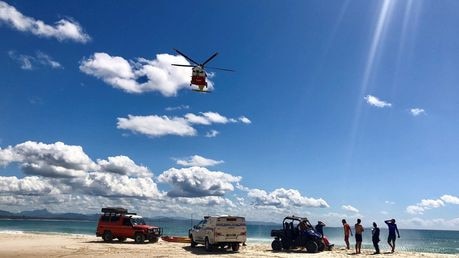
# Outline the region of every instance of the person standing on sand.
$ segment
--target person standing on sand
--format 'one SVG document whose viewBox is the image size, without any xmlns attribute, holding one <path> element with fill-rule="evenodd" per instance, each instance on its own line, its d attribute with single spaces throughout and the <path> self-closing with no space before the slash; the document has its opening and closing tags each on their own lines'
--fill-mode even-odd
<svg viewBox="0 0 459 258">
<path fill-rule="evenodd" d="M 374 254 L 380 254 L 379 244 L 378 244 L 380 240 L 379 235 L 380 237 L 380 230 L 375 222 L 373 222 L 372 236 L 372 240 L 375 250 Z"/>
<path fill-rule="evenodd" d="M 323 230 L 323 229 L 326 225 L 322 221 L 318 221 L 318 223 L 315 227 L 315 231 L 323 236 L 324 235 Z"/>
<path fill-rule="evenodd" d="M 349 239 L 349 235 L 352 236 L 353 236 L 351 228 L 347 223 L 345 219 L 342 219 L 342 221 L 344 232 L 344 240 L 346 244 L 346 248 L 349 249 L 350 249 Z"/>
<path fill-rule="evenodd" d="M 393 254 L 395 250 L 396 232 L 397 234 L 399 239 L 400 237 L 400 236 L 398 228 L 395 222 L 396 222 L 395 219 L 390 219 L 392 220 L 386 220 L 385 222 L 387 225 L 389 230 L 388 241 L 387 239 L 389 246 L 391 247 L 391 251 Z"/>
<path fill-rule="evenodd" d="M 362 225 L 361 224 L 360 225 L 361 221 L 360 219 L 357 219 L 357 223 L 355 225 L 355 234 L 356 244 L 355 246 L 356 254 L 360 254 L 361 252 L 362 236 L 364 229 Z"/>
</svg>

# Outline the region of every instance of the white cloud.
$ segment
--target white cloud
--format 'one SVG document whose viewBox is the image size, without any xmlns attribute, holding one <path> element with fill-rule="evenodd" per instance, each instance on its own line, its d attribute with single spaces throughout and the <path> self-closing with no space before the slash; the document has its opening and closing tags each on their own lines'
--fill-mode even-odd
<svg viewBox="0 0 459 258">
<path fill-rule="evenodd" d="M 222 123 L 224 124 L 236 121 L 235 119 L 225 117 L 216 112 L 206 112 L 199 115 L 191 113 L 186 114 L 184 117 L 175 117 L 151 115 L 149 116 L 137 116 L 129 115 L 128 118 L 118 118 L 117 128 L 129 130 L 135 133 L 139 133 L 154 137 L 158 137 L 168 135 L 189 136 L 193 136 L 197 135 L 197 130 L 191 125 L 210 125 L 214 123 Z M 215 137 L 219 132 L 212 130 L 205 135 L 207 137 Z"/>
<path fill-rule="evenodd" d="M 29 141 L 0 150 L 0 165 L 5 166 L 17 162 L 24 173 L 37 176 L 27 176 L 23 178 L 11 177 L 0 177 L 0 192 L 13 193 L 19 195 L 35 195 L 39 196 L 57 194 L 68 194 L 144 198 L 154 199 L 161 198 L 165 194 L 160 192 L 152 178 L 153 174 L 146 167 L 135 164 L 129 157 L 125 156 L 108 157 L 107 160 L 99 160 L 95 164 L 84 152 L 82 147 L 69 145 L 59 142 L 47 144 Z"/>
<path fill-rule="evenodd" d="M 168 111 L 172 111 L 185 109 L 189 109 L 191 107 L 188 105 L 179 105 L 181 106 L 170 107 L 166 107 L 165 110 Z"/>
<path fill-rule="evenodd" d="M 364 98 L 368 104 L 381 108 L 387 107 L 391 107 L 392 105 L 392 104 L 381 100 L 376 97 L 371 95 L 368 95 L 364 97 Z"/>
<path fill-rule="evenodd" d="M 43 195 L 53 193 L 61 193 L 58 189 L 49 182 L 40 178 L 41 177 L 33 176 L 26 177 L 19 179 L 13 175 L 9 177 L 0 177 L 0 192 L 3 193 L 15 194 L 26 195 Z"/>
<path fill-rule="evenodd" d="M 120 196 L 126 197 L 155 198 L 161 196 L 161 194 L 156 185 L 151 178 L 141 177 L 129 177 L 125 175 L 121 175 L 99 172 L 93 172 L 88 174 L 84 180 L 79 180 L 75 181 L 75 188 L 79 187 L 84 190 L 85 193 L 89 193 L 92 195 L 121 197 Z"/>
<path fill-rule="evenodd" d="M 293 206 L 314 207 L 319 207 L 324 208 L 329 206 L 325 200 L 321 199 L 316 199 L 302 196 L 299 190 L 279 188 L 281 189 L 276 189 L 272 192 L 269 193 L 264 190 L 258 189 L 250 189 L 248 192 L 248 197 L 253 198 L 255 206 L 272 206 L 282 208 Z"/>
<path fill-rule="evenodd" d="M 82 60 L 79 68 L 83 72 L 101 79 L 106 83 L 114 87 L 122 90 L 128 93 L 142 93 L 156 91 L 168 97 L 175 96 L 180 89 L 187 87 L 190 79 L 190 71 L 182 68 L 170 65 L 174 63 L 188 64 L 185 58 L 179 55 L 177 56 L 166 54 L 158 54 L 154 60 L 149 60 L 142 58 L 135 60 L 127 60 L 122 57 L 116 56 L 111 56 L 106 53 L 96 53 L 90 57 Z"/>
<path fill-rule="evenodd" d="M 450 195 L 444 195 L 439 198 L 446 203 L 454 204 L 459 205 L 459 197 L 454 196 Z"/>
<path fill-rule="evenodd" d="M 205 113 L 201 113 L 201 115 L 197 115 L 190 113 L 186 114 L 185 117 L 190 123 L 194 124 L 209 125 L 214 123 L 218 123 L 225 124 L 230 122 L 234 123 L 238 121 L 237 120 L 233 118 L 228 118 L 216 112 L 203 112 Z M 245 118 L 248 120 L 248 118 L 244 117 Z"/>
<path fill-rule="evenodd" d="M 422 114 L 425 114 L 425 110 L 421 108 L 412 108 L 411 107 L 410 112 L 413 116 L 418 116 Z"/>
<path fill-rule="evenodd" d="M 221 160 L 217 161 L 218 160 L 209 159 L 198 155 L 194 155 L 190 157 L 188 157 L 188 160 L 185 160 L 181 159 L 177 160 L 177 164 L 182 166 L 193 167 L 191 166 L 204 167 L 214 166 L 222 163 L 225 161 Z"/>
<path fill-rule="evenodd" d="M 95 164 L 92 161 L 84 152 L 81 146 L 66 145 L 60 141 L 53 144 L 47 144 L 28 141 L 12 147 L 10 145 L 8 148 L 0 150 L 0 163 L 6 165 L 14 162 L 19 163 L 24 173 L 32 175 L 38 175 L 48 177 L 80 177 L 85 175 L 88 170 L 94 169 Z"/>
<path fill-rule="evenodd" d="M 216 137 L 219 133 L 217 130 L 211 130 L 207 132 L 205 136 L 205 137 L 210 138 Z"/>
<path fill-rule="evenodd" d="M 190 113 L 189 113 L 185 115 L 185 118 L 189 123 L 194 124 L 209 125 L 212 123 L 205 117 L 201 116 Z"/>
<path fill-rule="evenodd" d="M 180 197 L 175 198 L 173 199 L 177 201 L 175 202 L 181 203 L 186 205 L 197 206 L 195 205 L 206 206 L 213 206 L 232 207 L 236 207 L 236 205 L 230 200 L 226 198 L 224 198 L 220 196 L 205 196 L 203 197 L 192 197 L 194 198 Z"/>
<path fill-rule="evenodd" d="M 122 156 L 108 157 L 108 160 L 98 160 L 97 162 L 100 167 L 101 171 L 124 175 L 140 177 L 151 177 L 152 174 L 147 167 L 138 165 L 132 160 L 129 157 L 120 155 Z"/>
<path fill-rule="evenodd" d="M 21 68 L 21 69 L 28 70 L 32 70 L 38 66 L 50 67 L 54 69 L 62 68 L 61 64 L 58 62 L 54 60 L 48 55 L 42 52 L 38 51 L 36 52 L 35 56 L 24 55 L 22 54 L 18 54 L 14 51 L 8 51 L 8 54 L 11 59 L 19 63 Z"/>
<path fill-rule="evenodd" d="M 215 171 L 210 171 L 203 167 L 191 167 L 179 169 L 172 168 L 164 172 L 158 176 L 158 182 L 167 183 L 173 186 L 172 190 L 168 192 L 168 195 L 172 197 L 192 197 L 215 196 L 223 196 L 226 192 L 233 191 L 234 187 L 233 183 L 238 183 L 241 179 L 241 177 L 228 174 L 223 172 Z"/>
<path fill-rule="evenodd" d="M 347 211 L 357 213 L 360 211 L 354 207 L 350 205 L 342 205 L 341 208 Z"/>
<path fill-rule="evenodd" d="M 410 214 L 423 214 L 424 212 L 425 211 L 433 208 L 437 208 L 445 206 L 444 201 L 443 201 L 440 199 L 435 200 L 431 199 L 424 199 L 419 203 L 418 203 L 415 205 L 410 205 L 406 208 L 406 212 Z"/>
<path fill-rule="evenodd" d="M 413 214 L 423 214 L 425 210 L 425 208 L 417 205 L 409 205 L 408 207 L 407 205 L 406 211 L 407 213 L 415 215 Z"/>
<path fill-rule="evenodd" d="M 240 116 L 242 117 L 239 117 L 239 121 L 240 121 L 245 124 L 251 124 L 251 120 L 244 116 Z"/>
<path fill-rule="evenodd" d="M 155 115 L 145 116 L 135 116 L 129 115 L 128 118 L 118 118 L 117 128 L 129 130 L 135 133 L 139 133 L 144 134 L 148 136 L 157 137 L 167 135 L 190 136 L 196 135 L 196 130 L 190 126 L 187 120 L 183 118 L 175 117 L 170 118 L 166 116 L 159 116 Z"/>
<path fill-rule="evenodd" d="M 44 22 L 31 17 L 25 16 L 14 7 L 1 0 L 0 2 L 0 24 L 3 23 L 17 30 L 24 32 L 28 32 L 41 37 L 55 38 L 60 41 L 71 40 L 82 43 L 86 43 L 91 39 L 89 35 L 85 33 L 81 27 L 76 21 L 64 19 L 57 21 L 54 26 L 48 25 Z"/>
</svg>

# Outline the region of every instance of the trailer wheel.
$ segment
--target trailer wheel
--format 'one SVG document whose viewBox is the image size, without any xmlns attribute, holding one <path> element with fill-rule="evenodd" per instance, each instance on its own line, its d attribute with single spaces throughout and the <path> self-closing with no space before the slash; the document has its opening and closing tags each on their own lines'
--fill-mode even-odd
<svg viewBox="0 0 459 258">
<path fill-rule="evenodd" d="M 280 240 L 276 239 L 274 241 L 273 239 L 271 246 L 274 251 L 281 251 L 282 249 L 282 244 Z"/>
</svg>

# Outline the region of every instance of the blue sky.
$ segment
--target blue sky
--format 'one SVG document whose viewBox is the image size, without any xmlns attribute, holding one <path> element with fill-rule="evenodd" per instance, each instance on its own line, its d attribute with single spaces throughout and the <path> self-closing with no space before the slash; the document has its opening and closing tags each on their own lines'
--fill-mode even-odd
<svg viewBox="0 0 459 258">
<path fill-rule="evenodd" d="M 252 220 L 279 221 L 284 215 L 295 214 L 323 220 L 329 225 L 338 226 L 342 217 L 352 221 L 360 217 L 366 224 L 394 217 L 402 228 L 459 228 L 458 158 L 459 148 L 458 91 L 459 39 L 456 32 L 458 3 L 454 1 L 384 1 L 236 1 L 139 1 L 135 4 L 83 1 L 63 3 L 59 1 L 0 1 L 0 183 L 0 209 L 16 211 L 44 208 L 54 211 L 98 212 L 101 206 L 125 206 L 145 215 L 198 216 L 227 213 L 243 215 Z M 201 62 L 217 50 L 219 54 L 210 65 L 234 69 L 235 73 L 215 71 L 210 76 L 213 94 L 199 94 L 189 89 L 190 69 L 169 65 L 187 61 L 171 49 L 175 47 Z"/>
</svg>

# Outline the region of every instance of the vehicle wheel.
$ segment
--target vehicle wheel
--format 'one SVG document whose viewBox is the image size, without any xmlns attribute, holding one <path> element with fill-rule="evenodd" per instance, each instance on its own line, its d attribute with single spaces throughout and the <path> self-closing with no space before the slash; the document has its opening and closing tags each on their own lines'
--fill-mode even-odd
<svg viewBox="0 0 459 258">
<path fill-rule="evenodd" d="M 233 243 L 231 246 L 232 250 L 236 252 L 237 251 L 239 250 L 240 246 L 240 244 L 238 243 Z"/>
<path fill-rule="evenodd" d="M 134 238 L 136 244 L 140 244 L 144 243 L 145 239 L 145 236 L 141 233 L 136 233 L 134 237 Z"/>
<path fill-rule="evenodd" d="M 289 250 L 291 246 L 291 243 L 288 241 L 283 239 L 282 243 L 281 241 L 282 245 L 282 248 L 285 250 Z"/>
<path fill-rule="evenodd" d="M 159 238 L 158 240 L 158 237 L 152 237 L 149 239 L 149 243 L 154 243 L 158 242 Z"/>
<path fill-rule="evenodd" d="M 318 251 L 321 252 L 325 250 L 325 245 L 322 240 L 319 240 L 317 243 L 318 247 Z"/>
<path fill-rule="evenodd" d="M 205 250 L 209 252 L 212 251 L 212 246 L 209 241 L 207 237 L 205 239 Z"/>
<path fill-rule="evenodd" d="M 119 237 L 118 238 L 119 243 L 120 242 L 124 242 L 126 239 L 127 238 Z"/>
<path fill-rule="evenodd" d="M 282 244 L 280 240 L 276 239 L 274 241 L 273 239 L 271 246 L 274 251 L 281 251 L 282 249 Z"/>
<path fill-rule="evenodd" d="M 308 253 L 317 253 L 318 251 L 318 246 L 316 242 L 312 241 L 307 241 L 305 246 L 307 250 Z"/>
<path fill-rule="evenodd" d="M 196 247 L 197 244 L 194 240 L 192 236 L 190 237 L 191 239 L 191 243 L 190 244 L 192 248 Z"/>
<path fill-rule="evenodd" d="M 103 234 L 102 238 L 103 238 L 105 242 L 112 242 L 113 238 L 113 236 L 111 232 L 109 231 L 105 231 Z"/>
</svg>

